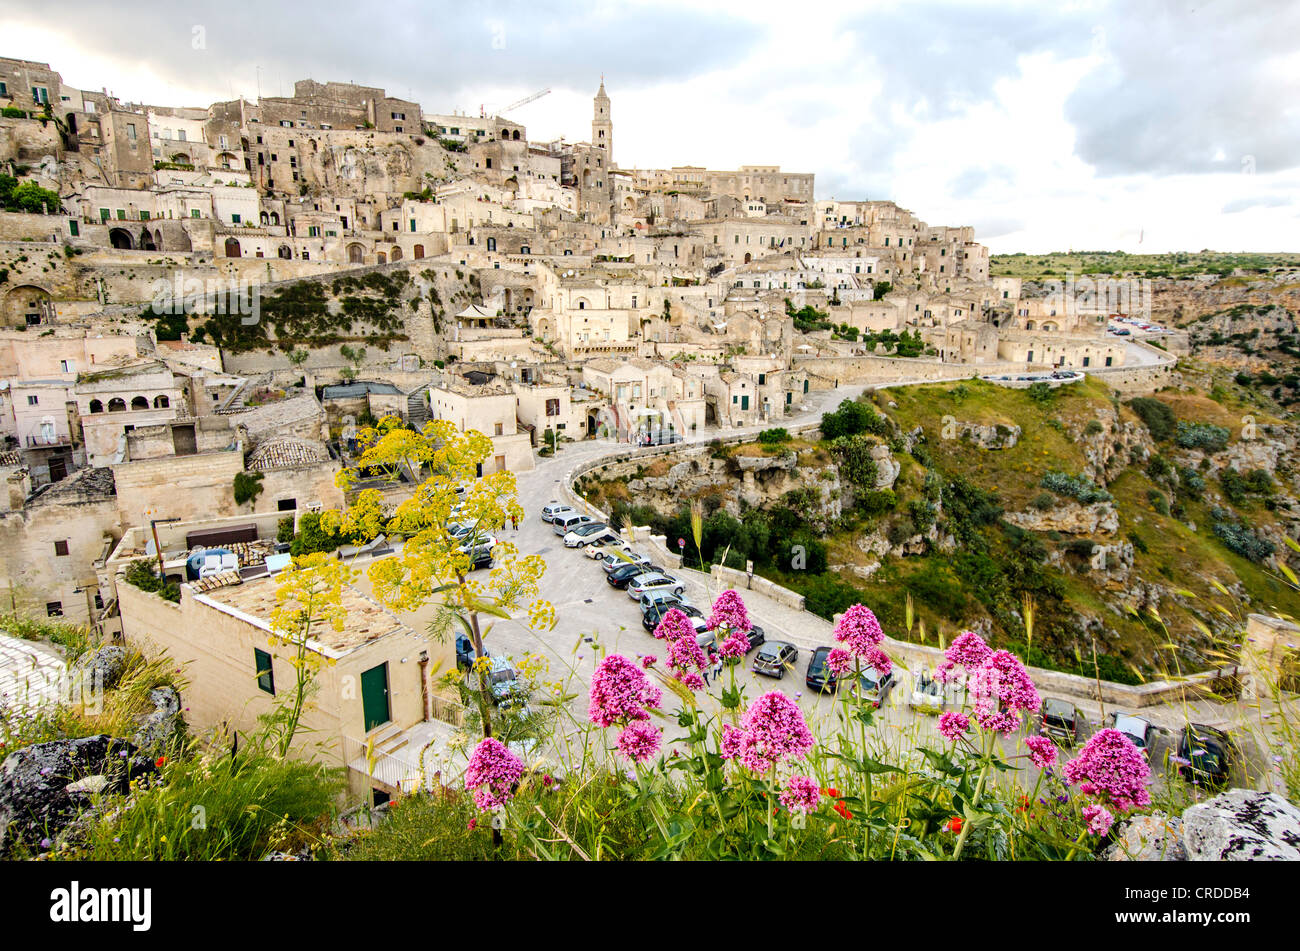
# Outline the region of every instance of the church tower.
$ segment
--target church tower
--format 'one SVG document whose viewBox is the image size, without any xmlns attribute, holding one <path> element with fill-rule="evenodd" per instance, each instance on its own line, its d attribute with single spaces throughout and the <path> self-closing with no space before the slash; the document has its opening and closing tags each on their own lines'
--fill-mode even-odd
<svg viewBox="0 0 1300 951">
<path fill-rule="evenodd" d="M 606 92 L 602 76 L 600 87 L 593 101 L 593 112 L 591 144 L 596 148 L 604 150 L 606 154 L 605 164 L 606 168 L 614 167 L 612 122 L 610 110 L 610 100 Z"/>
</svg>

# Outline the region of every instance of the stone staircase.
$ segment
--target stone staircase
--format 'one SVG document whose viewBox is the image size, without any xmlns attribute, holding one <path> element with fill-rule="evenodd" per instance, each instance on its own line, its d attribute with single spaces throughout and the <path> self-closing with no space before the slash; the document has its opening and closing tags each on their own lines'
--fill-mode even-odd
<svg viewBox="0 0 1300 951">
<path fill-rule="evenodd" d="M 424 384 L 413 391 L 407 394 L 408 420 L 416 429 L 421 429 L 431 418 L 428 400 L 428 385 Z"/>
</svg>

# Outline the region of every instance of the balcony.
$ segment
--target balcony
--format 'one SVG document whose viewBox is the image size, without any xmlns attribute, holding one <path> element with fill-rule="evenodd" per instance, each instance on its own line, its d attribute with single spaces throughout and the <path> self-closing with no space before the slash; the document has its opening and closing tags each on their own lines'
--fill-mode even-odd
<svg viewBox="0 0 1300 951">
<path fill-rule="evenodd" d="M 56 434 L 28 434 L 25 439 L 25 445 L 30 448 L 42 448 L 49 447 L 70 446 L 72 442 L 70 434 Z"/>
</svg>

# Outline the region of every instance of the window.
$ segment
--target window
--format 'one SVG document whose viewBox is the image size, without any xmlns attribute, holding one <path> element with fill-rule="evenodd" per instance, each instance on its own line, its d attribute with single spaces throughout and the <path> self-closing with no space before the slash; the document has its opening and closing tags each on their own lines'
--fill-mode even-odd
<svg viewBox="0 0 1300 951">
<path fill-rule="evenodd" d="M 497 421 L 494 425 L 494 436 L 503 436 L 503 423 Z"/>
<path fill-rule="evenodd" d="M 237 213 L 232 213 L 232 223 L 237 224 L 241 223 L 241 215 Z"/>
<path fill-rule="evenodd" d="M 27 402 L 30 407 L 31 406 L 38 405 L 38 396 L 34 395 L 27 395 Z"/>
<path fill-rule="evenodd" d="M 56 556 L 67 556 L 69 552 L 68 540 L 56 540 L 54 543 L 54 547 Z"/>
<path fill-rule="evenodd" d="M 52 617 L 63 617 L 62 603 L 58 601 L 47 602 L 47 616 Z"/>
<path fill-rule="evenodd" d="M 132 143 L 135 143 L 136 139 L 136 126 L 132 123 L 128 123 L 126 126 L 128 140 Z"/>
<path fill-rule="evenodd" d="M 69 220 L 70 236 L 75 237 L 79 236 L 79 226 L 77 220 Z"/>
<path fill-rule="evenodd" d="M 275 695 L 272 657 L 269 653 L 254 647 L 255 661 L 255 669 L 259 688 L 263 691 Z"/>
<path fill-rule="evenodd" d="M 61 373 L 70 373 L 75 372 L 75 365 L 73 361 L 65 360 L 60 360 L 61 368 Z"/>
</svg>

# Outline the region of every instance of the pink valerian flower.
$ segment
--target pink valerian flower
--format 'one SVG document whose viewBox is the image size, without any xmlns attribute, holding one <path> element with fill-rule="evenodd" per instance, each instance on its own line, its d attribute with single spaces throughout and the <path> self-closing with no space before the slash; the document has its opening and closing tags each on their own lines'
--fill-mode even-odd
<svg viewBox="0 0 1300 951">
<path fill-rule="evenodd" d="M 481 811 L 488 811 L 501 807 L 513 797 L 513 787 L 523 777 L 524 765 L 504 744 L 492 737 L 486 737 L 477 745 L 470 757 L 465 776 L 465 788 L 474 789 L 474 802 Z"/>
<path fill-rule="evenodd" d="M 967 630 L 959 635 L 948 647 L 945 652 L 945 661 L 936 669 L 936 678 L 945 683 L 949 679 L 955 667 L 964 667 L 968 673 L 982 666 L 992 654 L 992 650 L 978 634 Z"/>
<path fill-rule="evenodd" d="M 662 731 L 645 722 L 634 722 L 623 729 L 616 740 L 619 752 L 634 762 L 641 763 L 654 757 L 662 745 L 663 735 Z"/>
<path fill-rule="evenodd" d="M 1150 768 L 1142 754 L 1127 736 L 1112 727 L 1099 731 L 1090 738 L 1077 756 L 1064 764 L 1063 773 L 1069 784 L 1080 784 L 1081 791 L 1122 812 L 1150 806 L 1150 796 L 1146 785 L 1150 775 Z"/>
<path fill-rule="evenodd" d="M 663 616 L 653 632 L 654 637 L 671 643 L 683 637 L 688 637 L 694 638 L 694 628 L 686 614 L 677 608 L 670 608 Z"/>
<path fill-rule="evenodd" d="M 662 697 L 660 689 L 650 682 L 641 668 L 621 655 L 611 654 L 601 661 L 592 676 L 589 694 L 589 720 L 601 727 L 625 724 L 632 721 L 648 719 L 647 707 L 658 707 Z"/>
<path fill-rule="evenodd" d="M 737 592 L 729 589 L 721 594 L 714 603 L 707 627 L 712 631 L 724 626 L 731 633 L 748 631 L 751 626 L 743 600 Z"/>
<path fill-rule="evenodd" d="M 952 711 L 947 711 L 940 716 L 937 727 L 939 734 L 949 741 L 954 743 L 970 730 L 970 719 L 962 714 Z"/>
<path fill-rule="evenodd" d="M 689 636 L 680 637 L 670 643 L 667 652 L 667 661 L 669 666 L 682 672 L 703 670 L 706 665 L 706 659 L 692 629 Z"/>
<path fill-rule="evenodd" d="M 892 670 L 892 661 L 880 648 L 870 648 L 860 656 L 865 665 L 874 668 L 880 677 L 886 677 Z"/>
<path fill-rule="evenodd" d="M 791 813 L 799 813 L 806 814 L 817 809 L 819 802 L 820 792 L 817 783 L 809 777 L 798 775 L 790 778 L 787 784 L 786 791 L 781 794 L 780 801 Z"/>
<path fill-rule="evenodd" d="M 1104 837 L 1108 833 L 1114 822 L 1114 817 L 1106 808 L 1100 805 L 1087 805 L 1082 810 L 1082 815 L 1088 826 L 1088 831 L 1095 836 Z"/>
<path fill-rule="evenodd" d="M 838 677 L 842 677 L 852 669 L 852 655 L 846 650 L 842 648 L 833 648 L 827 656 L 826 661 L 827 668 Z"/>
<path fill-rule="evenodd" d="M 724 659 L 730 659 L 743 658 L 748 652 L 751 647 L 746 633 L 737 631 L 726 638 L 719 647 L 719 652 Z"/>
<path fill-rule="evenodd" d="M 641 664 L 644 669 L 648 669 L 654 666 L 658 659 L 655 655 L 645 655 L 641 662 Z"/>
<path fill-rule="evenodd" d="M 769 692 L 756 699 L 742 717 L 741 726 L 744 734 L 739 755 L 740 762 L 752 772 L 765 773 L 775 764 L 785 760 L 802 758 L 815 744 L 799 707 L 783 693 L 778 690 Z"/>
<path fill-rule="evenodd" d="M 1051 740 L 1044 736 L 1030 736 L 1025 739 L 1025 744 L 1028 749 L 1031 763 L 1038 769 L 1046 769 L 1054 765 L 1057 761 L 1059 752 Z"/>
<path fill-rule="evenodd" d="M 1019 727 L 1022 713 L 1037 711 L 1041 704 L 1041 700 L 1027 672 L 1017 657 L 1004 649 L 988 655 L 981 665 L 970 672 L 968 687 L 973 698 L 974 713 L 982 728 L 1006 734 L 1013 732 Z"/>
<path fill-rule="evenodd" d="M 744 731 L 729 724 L 724 724 L 719 745 L 720 756 L 724 759 L 730 759 L 737 758 L 741 752 L 745 735 Z"/>
<path fill-rule="evenodd" d="M 884 632 L 873 612 L 861 604 L 854 604 L 845 611 L 834 630 L 835 639 L 846 644 L 850 652 L 859 657 L 866 655 L 869 650 L 878 646 L 884 640 Z"/>
<path fill-rule="evenodd" d="M 702 678 L 699 674 L 692 671 L 679 671 L 674 674 L 675 679 L 682 683 L 694 692 L 703 689 L 706 685 Z"/>
</svg>

